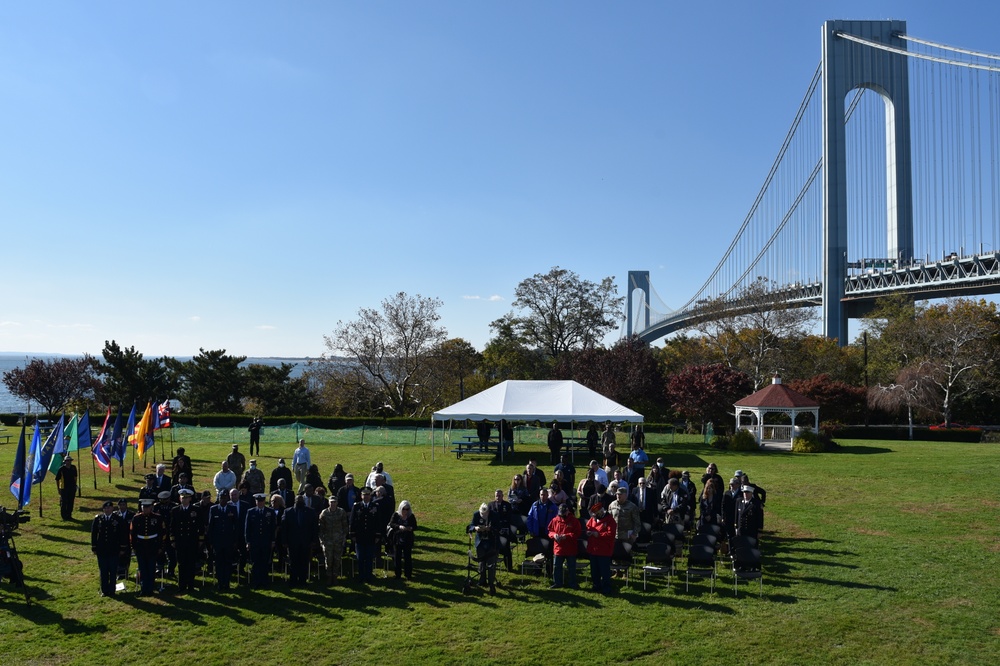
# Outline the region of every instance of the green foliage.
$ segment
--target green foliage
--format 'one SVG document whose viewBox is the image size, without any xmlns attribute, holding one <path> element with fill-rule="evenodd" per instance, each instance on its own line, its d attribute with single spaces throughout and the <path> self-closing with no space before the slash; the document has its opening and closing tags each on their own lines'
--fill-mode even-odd
<svg viewBox="0 0 1000 666">
<path fill-rule="evenodd" d="M 243 387 L 243 375 L 239 366 L 246 358 L 245 356 L 231 356 L 226 354 L 226 350 L 209 350 L 199 349 L 200 353 L 191 360 L 182 364 L 183 382 L 180 398 L 186 409 L 198 412 L 235 412 L 239 410 Z"/>
<path fill-rule="evenodd" d="M 822 452 L 825 448 L 819 437 L 813 431 L 803 431 L 797 436 L 793 438 L 792 447 L 792 452 L 803 453 L 815 453 Z"/>
<path fill-rule="evenodd" d="M 114 340 L 105 342 L 102 354 L 104 361 L 98 364 L 98 370 L 103 378 L 103 398 L 108 404 L 126 406 L 130 405 L 134 402 L 142 404 L 151 399 L 162 400 L 174 395 L 180 386 L 178 372 L 181 363 L 171 358 L 147 359 L 133 347 L 123 348 Z"/>
<path fill-rule="evenodd" d="M 755 451 L 759 451 L 759 446 L 753 434 L 749 430 L 741 429 L 731 436 L 728 450 L 746 452 Z"/>
<path fill-rule="evenodd" d="M 732 437 L 728 435 L 719 434 L 712 437 L 709 443 L 709 447 L 718 450 L 725 450 L 730 448 Z"/>
</svg>

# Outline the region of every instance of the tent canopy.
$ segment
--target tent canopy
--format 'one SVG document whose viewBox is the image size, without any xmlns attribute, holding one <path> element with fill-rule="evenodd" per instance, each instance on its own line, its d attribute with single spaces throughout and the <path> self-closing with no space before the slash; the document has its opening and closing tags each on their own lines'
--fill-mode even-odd
<svg viewBox="0 0 1000 666">
<path fill-rule="evenodd" d="M 574 381 L 508 380 L 432 414 L 434 420 L 452 420 L 538 420 L 581 421 L 643 422 L 643 416 Z"/>
</svg>

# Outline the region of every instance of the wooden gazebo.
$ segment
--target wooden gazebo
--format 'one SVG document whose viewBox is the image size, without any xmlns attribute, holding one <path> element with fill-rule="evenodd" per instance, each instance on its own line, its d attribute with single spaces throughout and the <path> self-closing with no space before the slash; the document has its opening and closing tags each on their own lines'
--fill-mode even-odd
<svg viewBox="0 0 1000 666">
<path fill-rule="evenodd" d="M 734 403 L 737 430 L 744 429 L 753 433 L 759 446 L 763 446 L 767 442 L 791 444 L 797 433 L 803 430 L 817 430 L 819 422 L 819 403 L 783 385 L 780 376 L 775 374 L 770 385 Z M 768 416 L 773 414 L 786 414 L 790 419 L 790 424 L 768 424 Z M 799 425 L 798 420 L 801 414 L 810 414 L 812 418 L 812 425 Z M 749 416 L 749 423 L 740 423 L 743 416 Z"/>
</svg>

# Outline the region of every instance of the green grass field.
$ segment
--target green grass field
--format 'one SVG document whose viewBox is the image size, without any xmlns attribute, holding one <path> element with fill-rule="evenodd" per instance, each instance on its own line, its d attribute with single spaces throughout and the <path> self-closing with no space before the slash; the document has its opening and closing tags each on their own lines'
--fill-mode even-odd
<svg viewBox="0 0 1000 666">
<path fill-rule="evenodd" d="M 745 585 L 735 599 L 729 571 L 722 572 L 715 594 L 700 580 L 685 594 L 683 580 L 657 581 L 644 593 L 640 581 L 608 598 L 588 592 L 550 591 L 540 579 L 502 573 L 499 595 L 462 597 L 467 541 L 463 530 L 475 508 L 522 467 L 530 449 L 546 461 L 544 444 L 523 446 L 504 465 L 487 458 L 461 458 L 422 446 L 310 445 L 325 479 L 337 461 L 350 471 L 364 474 L 380 459 L 394 478 L 397 499 L 410 499 L 420 524 L 415 551 L 417 580 L 405 584 L 389 579 L 367 590 L 351 582 L 338 587 L 254 592 L 241 587 L 226 596 L 209 589 L 187 596 L 98 598 L 97 564 L 89 549 L 89 524 L 104 498 L 136 497 L 143 469 L 98 479 L 95 492 L 89 458 L 84 457 L 83 488 L 74 523 L 61 522 L 51 475 L 42 488 L 44 517 L 38 517 L 37 491 L 31 505 L 32 519 L 17 539 L 33 601 L 31 606 L 5 581 L 0 587 L 0 664 L 196 664 L 465 663 L 591 663 L 888 664 L 989 663 L 1000 647 L 1000 527 L 996 486 L 1000 464 L 997 445 L 847 441 L 839 454 L 717 453 L 690 439 L 649 436 L 649 454 L 665 456 L 667 466 L 700 472 L 711 459 L 726 477 L 740 467 L 768 491 L 763 599 Z M 184 444 L 195 462 L 196 488 L 207 488 L 229 444 Z M 291 456 L 294 443 L 264 443 L 260 466 L 268 473 L 279 456 Z M 0 446 L 0 471 L 6 481 L 14 456 L 14 442 Z M 1 505 L 13 505 L 5 481 Z"/>
</svg>

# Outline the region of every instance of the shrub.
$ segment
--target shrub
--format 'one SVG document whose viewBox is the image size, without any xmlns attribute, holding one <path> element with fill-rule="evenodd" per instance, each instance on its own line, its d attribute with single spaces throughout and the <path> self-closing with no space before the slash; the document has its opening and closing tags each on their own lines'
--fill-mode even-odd
<svg viewBox="0 0 1000 666">
<path fill-rule="evenodd" d="M 800 435 L 794 438 L 792 444 L 792 451 L 799 453 L 812 453 L 823 452 L 825 448 L 819 437 L 814 432 L 808 431 L 803 431 Z"/>
<path fill-rule="evenodd" d="M 726 435 L 714 435 L 709 443 L 709 447 L 713 449 L 725 450 L 730 447 L 731 437 Z"/>
<path fill-rule="evenodd" d="M 755 451 L 759 450 L 759 446 L 753 434 L 747 430 L 740 430 L 731 437 L 729 445 L 729 450 L 736 451 Z"/>
</svg>

